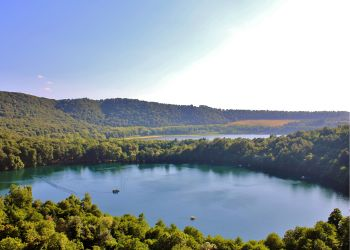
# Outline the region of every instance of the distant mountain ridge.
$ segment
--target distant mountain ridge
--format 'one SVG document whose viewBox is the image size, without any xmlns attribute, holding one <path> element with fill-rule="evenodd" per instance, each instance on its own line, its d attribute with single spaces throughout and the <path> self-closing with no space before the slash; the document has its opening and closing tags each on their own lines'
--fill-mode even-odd
<svg viewBox="0 0 350 250">
<path fill-rule="evenodd" d="M 280 111 L 250 110 L 227 110 L 208 107 L 203 105 L 198 107 L 191 105 L 185 105 L 163 104 L 155 102 L 150 102 L 133 99 L 119 98 L 99 100 L 94 100 L 85 98 L 56 100 L 20 93 L 0 91 L 0 118 L 21 118 L 25 117 L 45 119 L 52 119 L 63 122 L 68 121 L 73 121 L 86 122 L 90 124 L 110 126 L 137 126 L 154 127 L 184 125 L 194 125 L 223 124 L 239 120 L 262 119 L 282 119 L 305 120 L 331 120 L 337 122 L 349 122 L 349 112 L 343 111 L 330 112 L 326 111 L 318 112 L 312 112 L 302 111 L 298 112 Z"/>
</svg>

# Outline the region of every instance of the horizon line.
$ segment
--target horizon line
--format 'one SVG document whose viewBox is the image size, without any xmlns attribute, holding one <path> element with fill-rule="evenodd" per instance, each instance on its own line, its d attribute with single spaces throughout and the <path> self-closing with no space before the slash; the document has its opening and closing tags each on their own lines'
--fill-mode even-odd
<svg viewBox="0 0 350 250">
<path fill-rule="evenodd" d="M 242 109 L 226 108 L 212 107 L 205 104 L 193 105 L 195 104 L 182 104 L 166 103 L 155 101 L 144 100 L 135 98 L 119 97 L 108 97 L 100 99 L 96 99 L 88 97 L 68 98 L 51 98 L 32 94 L 23 92 L 0 90 L 0 92 L 16 94 L 21 94 L 31 96 L 38 98 L 42 98 L 50 100 L 60 101 L 65 100 L 77 100 L 86 99 L 94 101 L 100 101 L 118 99 L 134 100 L 137 101 L 151 103 L 155 103 L 163 105 L 185 106 L 189 106 L 198 107 L 196 108 L 204 107 L 225 111 L 233 110 L 236 111 L 258 111 L 279 112 L 332 112 L 345 112 L 350 113 L 350 111 L 344 110 L 282 110 L 270 109 L 272 110 L 266 109 Z"/>
</svg>

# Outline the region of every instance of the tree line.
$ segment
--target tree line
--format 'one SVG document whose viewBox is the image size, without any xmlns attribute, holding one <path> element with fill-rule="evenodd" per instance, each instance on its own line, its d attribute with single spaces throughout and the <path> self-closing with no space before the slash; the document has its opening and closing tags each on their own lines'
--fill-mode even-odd
<svg viewBox="0 0 350 250">
<path fill-rule="evenodd" d="M 340 126 L 336 128 L 326 128 L 310 131 L 301 131 L 285 136 L 272 136 L 268 138 L 246 139 L 241 138 L 235 139 L 216 139 L 212 141 L 205 140 L 163 141 L 124 140 L 112 138 L 108 139 L 100 138 L 84 138 L 78 135 L 70 135 L 60 138 L 51 138 L 36 136 L 26 137 L 11 133 L 0 133 L 0 170 L 12 170 L 27 167 L 39 167 L 56 164 L 97 163 L 117 162 L 122 163 L 191 163 L 222 164 L 245 167 L 284 177 L 302 179 L 323 184 L 341 191 L 348 195 L 349 189 L 349 126 Z"/>
<path fill-rule="evenodd" d="M 213 108 L 203 105 L 199 106 L 187 105 L 176 105 L 142 101 L 134 99 L 118 98 L 99 100 L 93 100 L 85 98 L 81 99 L 72 99 L 56 100 L 38 97 L 25 94 L 0 91 L 0 117 L 9 118 L 43 118 L 55 120 L 58 124 L 62 121 L 67 121 L 75 123 L 80 122 L 85 122 L 95 125 L 118 127 L 133 126 L 158 127 L 180 125 L 198 125 L 221 124 L 239 120 L 252 119 L 281 119 L 304 120 L 313 120 L 320 121 L 331 120 L 336 123 L 343 122 L 347 122 L 349 117 L 349 112 L 344 111 L 334 112 L 298 112 L 255 110 L 226 110 Z"/>
<path fill-rule="evenodd" d="M 41 136 L 59 138 L 76 134 L 83 137 L 104 138 L 123 138 L 138 135 L 142 136 L 172 134 L 200 134 L 204 133 L 239 134 L 285 134 L 301 130 L 310 130 L 326 126 L 333 127 L 343 123 L 348 123 L 349 112 L 294 112 L 272 111 L 236 110 L 221 110 L 203 106 L 197 107 L 189 105 L 171 105 L 126 99 L 91 100 L 87 99 L 57 100 L 42 98 L 25 94 L 0 91 L 0 130 L 25 136 Z M 293 122 L 278 127 L 264 126 L 243 126 L 232 123 L 234 121 L 244 120 L 246 119 L 272 119 L 293 120 Z"/>
<path fill-rule="evenodd" d="M 167 226 L 160 220 L 152 227 L 147 223 L 143 214 L 136 217 L 128 214 L 121 216 L 112 216 L 103 213 L 92 202 L 89 194 L 85 194 L 84 198 L 80 199 L 73 195 L 58 203 L 47 201 L 33 200 L 31 186 L 20 187 L 12 185 L 8 194 L 0 199 L 0 250 L 25 249 L 64 249 L 68 250 L 89 249 L 93 250 L 106 249 L 131 250 L 163 250 L 167 249 L 172 250 L 266 250 L 302 250 L 306 249 L 325 250 L 349 250 L 349 217 L 344 217 L 339 209 L 335 209 L 330 215 L 327 222 L 319 221 L 311 228 L 299 227 L 286 231 L 282 239 L 277 233 L 272 233 L 262 240 L 251 240 L 244 242 L 241 238 L 231 239 L 226 239 L 220 236 L 205 236 L 198 229 L 188 226 L 181 230 L 174 225 Z"/>
<path fill-rule="evenodd" d="M 203 134 L 269 134 L 282 135 L 295 132 L 301 130 L 311 130 L 326 126 L 331 127 L 336 127 L 338 122 L 331 120 L 316 121 L 314 120 L 302 120 L 279 126 L 248 126 L 232 124 L 187 125 L 168 126 L 156 127 L 133 126 L 123 127 L 115 127 L 90 124 L 86 122 L 72 119 L 61 119 L 62 117 L 48 117 L 42 118 L 38 117 L 34 118 L 25 117 L 17 118 L 10 118 L 0 117 L 0 133 L 15 133 L 22 136 L 43 136 L 53 138 L 59 138 L 77 135 L 86 138 L 99 138 L 103 139 L 116 138 L 126 138 L 140 136 L 170 135 Z"/>
</svg>

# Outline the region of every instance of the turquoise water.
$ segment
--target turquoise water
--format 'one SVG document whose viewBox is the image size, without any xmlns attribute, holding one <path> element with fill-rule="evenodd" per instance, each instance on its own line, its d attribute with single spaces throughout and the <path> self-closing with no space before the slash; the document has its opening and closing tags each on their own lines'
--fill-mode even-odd
<svg viewBox="0 0 350 250">
<path fill-rule="evenodd" d="M 301 181 L 285 180 L 264 174 L 230 166 L 182 165 L 149 164 L 140 165 L 101 164 L 90 166 L 64 166 L 46 167 L 7 172 L 2 172 L 0 176 L 0 194 L 6 194 L 11 183 L 16 183 L 22 185 L 32 185 L 34 198 L 45 200 L 59 201 L 65 198 L 72 192 L 81 198 L 86 191 L 91 194 L 93 201 L 105 212 L 115 215 L 120 215 L 128 213 L 136 215 L 144 213 L 148 221 L 152 225 L 160 218 L 168 224 L 173 223 L 182 229 L 187 225 L 195 226 L 206 234 L 214 235 L 219 234 L 230 238 L 240 236 L 244 239 L 261 239 L 271 232 L 277 232 L 282 236 L 286 230 L 298 226 L 311 226 L 319 220 L 326 220 L 330 212 L 337 207 L 347 214 L 349 198 L 318 185 L 306 183 Z M 114 188 L 121 189 L 119 194 L 111 194 Z M 197 216 L 195 221 L 190 221 L 190 216 Z"/>
</svg>

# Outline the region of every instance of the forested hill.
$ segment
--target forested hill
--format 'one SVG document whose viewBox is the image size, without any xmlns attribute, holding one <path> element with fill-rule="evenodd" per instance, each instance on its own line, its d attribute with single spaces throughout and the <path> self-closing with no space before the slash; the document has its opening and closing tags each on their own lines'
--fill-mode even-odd
<svg viewBox="0 0 350 250">
<path fill-rule="evenodd" d="M 5 118 L 14 118 L 16 119 L 25 117 L 33 119 L 42 118 L 63 122 L 87 122 L 91 124 L 115 126 L 142 126 L 151 127 L 177 125 L 192 125 L 223 124 L 240 120 L 255 119 L 280 119 L 303 120 L 311 120 L 316 124 L 320 121 L 331 121 L 335 123 L 344 122 L 348 122 L 349 116 L 349 112 L 296 112 L 274 111 L 236 110 L 226 110 L 211 108 L 206 106 L 180 105 L 163 104 L 154 102 L 149 102 L 132 99 L 117 98 L 113 99 L 97 100 L 93 100 L 85 98 L 81 99 L 72 99 L 56 100 L 38 97 L 21 93 L 5 92 L 0 92 L 0 117 Z"/>
</svg>

